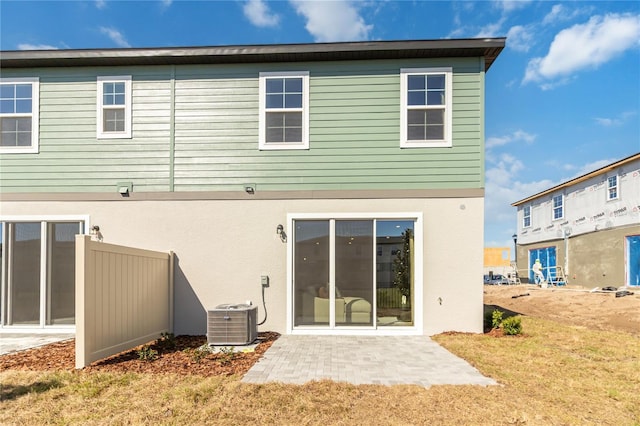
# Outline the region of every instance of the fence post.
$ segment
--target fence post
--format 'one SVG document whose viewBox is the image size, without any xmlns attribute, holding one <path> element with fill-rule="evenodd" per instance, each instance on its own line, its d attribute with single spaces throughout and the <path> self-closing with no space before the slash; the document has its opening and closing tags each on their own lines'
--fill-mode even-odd
<svg viewBox="0 0 640 426">
<path fill-rule="evenodd" d="M 87 355 L 85 351 L 86 345 L 86 322 L 88 318 L 85 313 L 86 292 L 88 283 L 87 262 L 90 257 L 87 252 L 88 246 L 91 242 L 91 237 L 86 235 L 76 235 L 75 240 L 75 323 L 76 327 L 75 348 L 75 368 L 79 369 L 86 366 Z"/>
</svg>

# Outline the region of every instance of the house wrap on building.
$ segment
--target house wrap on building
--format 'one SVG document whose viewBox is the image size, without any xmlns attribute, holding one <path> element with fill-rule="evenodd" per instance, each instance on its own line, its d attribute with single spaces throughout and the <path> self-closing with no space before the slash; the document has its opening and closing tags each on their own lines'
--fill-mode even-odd
<svg viewBox="0 0 640 426">
<path fill-rule="evenodd" d="M 511 205 L 517 208 L 517 262 L 520 275 L 528 275 L 529 281 L 534 282 L 531 268 L 536 259 L 540 259 L 544 269 L 545 277 L 549 279 L 563 273 L 572 284 L 591 288 L 613 286 L 640 286 L 640 152 L 516 202 Z"/>
<path fill-rule="evenodd" d="M 53 329 L 74 326 L 73 236 L 92 232 L 106 243 L 175 252 L 173 317 L 175 334 L 205 334 L 207 311 L 221 304 L 250 301 L 259 306 L 259 321 L 265 317 L 262 294 L 269 314 L 262 328 L 286 333 L 432 334 L 447 330 L 482 332 L 483 304 L 481 276 L 483 256 L 485 74 L 504 47 L 505 38 L 171 48 L 32 51 L 1 52 L 1 94 L 0 189 L 2 232 L 2 273 L 1 328 Z"/>
</svg>

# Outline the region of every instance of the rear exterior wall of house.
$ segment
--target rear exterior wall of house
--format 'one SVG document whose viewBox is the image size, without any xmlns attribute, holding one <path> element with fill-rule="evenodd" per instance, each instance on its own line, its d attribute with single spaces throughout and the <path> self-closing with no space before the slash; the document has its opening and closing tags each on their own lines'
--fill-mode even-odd
<svg viewBox="0 0 640 426">
<path fill-rule="evenodd" d="M 484 182 L 484 66 L 482 58 L 419 59 L 261 64 L 246 64 L 14 69 L 2 69 L 2 78 L 39 77 L 39 152 L 35 154 L 0 154 L 1 218 L 3 222 L 52 220 L 80 215 L 99 227 L 105 242 L 176 253 L 174 331 L 179 334 L 203 334 L 207 310 L 219 304 L 253 301 L 263 319 L 261 276 L 269 276 L 271 285 L 264 291 L 268 318 L 262 329 L 292 333 L 292 260 L 296 220 L 402 219 L 415 224 L 415 302 L 412 333 L 431 334 L 449 330 L 482 332 L 482 285 Z M 452 147 L 400 148 L 400 70 L 404 68 L 437 69 L 452 67 Z M 259 73 L 276 71 L 304 71 L 309 73 L 309 148 L 302 150 L 259 150 Z M 131 76 L 132 138 L 102 139 L 96 137 L 97 78 Z M 126 198 L 117 191 L 122 182 L 132 185 Z M 290 238 L 284 242 L 275 231 L 280 224 Z M 246 186 L 254 187 L 254 194 L 245 193 Z"/>
</svg>

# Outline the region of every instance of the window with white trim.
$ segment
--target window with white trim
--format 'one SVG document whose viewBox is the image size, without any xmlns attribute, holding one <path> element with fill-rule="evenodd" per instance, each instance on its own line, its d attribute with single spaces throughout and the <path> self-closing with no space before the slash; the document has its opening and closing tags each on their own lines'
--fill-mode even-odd
<svg viewBox="0 0 640 426">
<path fill-rule="evenodd" d="M 561 194 L 559 195 L 553 196 L 552 200 L 553 206 L 553 220 L 560 219 L 564 218 L 563 207 L 563 195 Z"/>
<path fill-rule="evenodd" d="M 262 72 L 259 76 L 260 115 L 259 120 L 259 149 L 263 150 L 278 149 L 309 149 L 309 109 L 308 105 L 309 89 L 309 72 Z"/>
<path fill-rule="evenodd" d="M 0 153 L 38 153 L 39 147 L 39 78 L 2 78 L 0 84 Z"/>
<path fill-rule="evenodd" d="M 525 206 L 523 209 L 523 228 L 526 228 L 531 226 L 531 206 Z"/>
<path fill-rule="evenodd" d="M 452 68 L 412 68 L 400 70 L 401 84 L 401 126 L 400 133 L 401 137 L 400 144 L 401 148 L 422 147 L 452 147 Z"/>
<path fill-rule="evenodd" d="M 131 76 L 97 76 L 97 139 L 106 139 L 131 138 L 131 105 L 132 101 L 131 84 Z"/>
<path fill-rule="evenodd" d="M 616 174 L 615 176 L 611 176 L 607 178 L 607 201 L 612 200 L 618 199 L 619 195 L 618 182 L 618 177 Z"/>
</svg>

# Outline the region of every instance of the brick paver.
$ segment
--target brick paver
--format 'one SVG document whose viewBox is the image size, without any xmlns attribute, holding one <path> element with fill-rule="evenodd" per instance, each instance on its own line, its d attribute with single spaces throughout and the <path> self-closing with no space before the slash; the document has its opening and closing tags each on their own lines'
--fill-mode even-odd
<svg viewBox="0 0 640 426">
<path fill-rule="evenodd" d="M 283 335 L 267 350 L 262 359 L 251 368 L 241 381 L 248 383 L 280 382 L 294 384 L 301 384 L 315 380 L 327 379 L 355 384 L 380 384 L 384 385 L 413 384 L 428 387 L 432 385 L 453 384 L 496 385 L 495 380 L 486 377 L 464 360 L 452 354 L 426 336 L 321 336 Z"/>
</svg>

